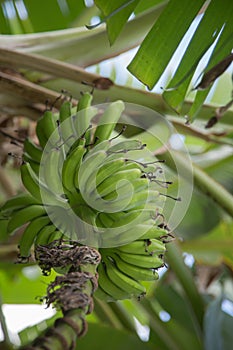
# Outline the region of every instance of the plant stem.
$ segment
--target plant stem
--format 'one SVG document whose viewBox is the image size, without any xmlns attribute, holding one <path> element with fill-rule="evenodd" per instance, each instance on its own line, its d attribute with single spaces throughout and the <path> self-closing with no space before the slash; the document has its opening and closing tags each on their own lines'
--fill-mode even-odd
<svg viewBox="0 0 233 350">
<path fill-rule="evenodd" d="M 168 349 L 177 350 L 181 350 L 174 337 L 172 333 L 169 329 L 170 328 L 164 327 L 164 324 L 158 316 L 157 313 L 152 310 L 149 300 L 145 299 L 140 302 L 140 303 L 145 310 L 149 316 L 149 320 L 151 329 L 161 338 L 166 345 Z"/>
<path fill-rule="evenodd" d="M 74 98 L 79 98 L 80 91 L 86 91 L 84 86 L 81 81 L 89 82 L 91 85 L 96 78 L 98 80 L 102 76 L 88 72 L 83 69 L 71 64 L 33 54 L 27 54 L 4 49 L 0 49 L 0 62 L 15 69 L 24 67 L 39 70 L 37 71 L 48 73 L 56 77 L 68 80 L 68 86 L 67 90 L 71 93 Z M 32 83 L 24 79 L 1 72 L 0 77 L 2 88 L 5 92 L 18 96 L 24 100 L 24 104 L 32 106 L 32 102 L 43 103 L 49 99 L 53 101 L 59 96 L 54 90 L 60 91 L 61 87 L 66 89 L 67 81 L 54 80 L 50 81 L 51 77 L 45 84 L 47 88 Z M 101 103 L 106 100 L 111 101 L 119 99 L 132 103 L 143 105 L 154 110 L 159 113 L 173 115 L 175 114 L 164 101 L 161 95 L 138 89 L 126 86 L 121 86 L 113 83 L 109 88 L 103 90 L 96 88 L 94 96 L 95 98 L 95 103 Z M 204 105 L 198 114 L 200 119 L 207 120 L 212 116 L 214 105 Z M 233 111 L 228 109 L 223 118 L 222 123 L 225 119 L 229 125 L 233 123 L 232 119 Z M 184 109 L 189 110 L 192 102 L 184 101 Z M 59 107 L 59 100 L 57 104 Z"/>
<path fill-rule="evenodd" d="M 113 311 L 110 306 L 110 303 L 107 303 L 97 298 L 94 298 L 95 302 L 95 306 L 94 311 L 101 322 L 105 323 L 116 329 L 120 329 L 119 330 L 123 329 L 122 323 L 121 322 L 118 318 Z"/>
<path fill-rule="evenodd" d="M 194 183 L 202 192 L 209 196 L 226 211 L 229 215 L 233 217 L 233 197 L 222 185 L 217 182 L 199 167 L 197 165 L 193 164 Z"/>
<path fill-rule="evenodd" d="M 3 303 L 2 302 L 2 298 L 0 294 L 0 323 L 2 330 L 4 338 L 4 341 L 10 348 L 11 344 L 10 339 L 6 323 L 4 314 L 2 308 Z"/>
<path fill-rule="evenodd" d="M 44 350 L 46 347 L 46 350 L 66 350 L 71 349 L 76 342 L 77 336 L 82 336 L 77 330 L 82 330 L 83 326 L 82 320 L 86 319 L 85 318 L 85 314 L 79 309 L 73 310 L 68 312 L 64 317 L 56 320 L 54 327 L 48 328 L 44 336 L 39 336 L 33 343 L 33 345 L 27 345 L 20 348 L 22 350 Z"/>
<path fill-rule="evenodd" d="M 135 332 L 135 327 L 133 319 L 128 312 L 122 305 L 119 301 L 117 302 L 113 302 L 109 303 L 109 305 L 111 309 L 118 318 L 121 323 L 122 324 L 124 329 L 129 331 L 131 332 Z"/>
<path fill-rule="evenodd" d="M 201 192 L 205 194 L 212 199 L 231 216 L 233 216 L 233 197 L 222 185 L 217 182 L 212 178 L 204 171 L 199 167 L 192 162 L 192 168 L 190 168 L 184 157 L 183 157 L 181 153 L 174 151 L 169 152 L 165 152 L 157 156 L 157 157 L 166 161 L 166 165 L 170 167 L 170 168 L 174 170 L 176 169 L 174 161 L 179 165 L 182 170 L 182 174 L 186 174 L 188 177 L 193 176 L 194 180 L 194 184 Z"/>
<path fill-rule="evenodd" d="M 60 106 L 62 103 L 62 99 L 58 99 L 61 94 L 55 91 L 53 91 L 39 85 L 34 84 L 22 78 L 16 77 L 10 74 L 0 72 L 0 80 L 1 86 L 7 99 L 5 100 L 4 105 L 7 111 L 10 109 L 10 113 L 17 116 L 21 114 L 29 117 L 32 119 L 37 119 L 42 114 L 43 106 L 45 106 L 45 102 L 49 100 L 52 101 L 56 101 L 56 106 Z M 39 106 L 36 108 L 35 103 Z M 12 112 L 15 110 L 15 113 Z"/>
<path fill-rule="evenodd" d="M 198 291 L 196 286 L 192 275 L 189 269 L 185 264 L 181 250 L 176 242 L 171 242 L 167 247 L 167 251 L 166 256 L 171 269 L 175 273 L 177 278 L 180 282 L 187 296 L 197 320 L 201 330 L 202 326 L 204 313 L 204 303 L 202 298 Z M 200 329 L 198 332 L 200 336 Z"/>
<path fill-rule="evenodd" d="M 224 145 L 226 144 L 231 146 L 233 145 L 233 141 L 229 136 L 229 138 L 216 135 L 215 137 L 212 132 L 213 131 L 207 132 L 202 129 L 197 127 L 193 124 L 189 125 L 185 124 L 185 118 L 178 117 L 172 116 L 167 116 L 168 120 L 173 124 L 178 133 L 180 133 L 186 135 L 190 135 L 195 137 L 207 141 L 205 142 L 210 142 L 218 144 L 222 144 Z M 233 130 L 232 126 L 229 125 L 227 128 L 227 134 L 230 134 Z"/>
<path fill-rule="evenodd" d="M 10 50 L 4 49 L 0 49 L 1 56 L 0 57 L 0 62 L 8 67 L 29 68 L 37 71 L 41 71 L 45 72 L 54 76 L 58 76 L 80 82 L 85 81 L 90 82 L 101 77 L 97 74 L 90 73 L 79 67 L 63 62 L 53 59 L 33 54 L 28 54 Z"/>
</svg>

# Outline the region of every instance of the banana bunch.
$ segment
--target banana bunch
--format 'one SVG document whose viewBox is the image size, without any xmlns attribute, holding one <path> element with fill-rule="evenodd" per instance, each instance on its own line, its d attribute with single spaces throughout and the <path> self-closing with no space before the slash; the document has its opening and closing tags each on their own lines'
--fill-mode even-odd
<svg viewBox="0 0 233 350">
<path fill-rule="evenodd" d="M 99 277 L 98 283 L 99 287 L 96 293 L 96 296 L 107 301 L 113 301 L 127 299 L 134 297 L 140 298 L 146 294 L 146 289 L 144 285 L 139 282 L 144 281 L 156 281 L 159 277 L 157 269 L 164 266 L 163 256 L 166 248 L 163 242 L 159 239 L 146 239 L 144 240 L 137 240 L 125 245 L 114 248 L 100 249 L 102 260 L 98 267 Z"/>
<path fill-rule="evenodd" d="M 28 258 L 33 246 L 47 244 L 56 240 L 70 240 L 99 248 L 103 260 L 98 267 L 99 279 L 99 288 L 96 295 L 105 300 L 117 300 L 142 296 L 147 292 L 141 281 L 152 281 L 158 278 L 157 269 L 164 265 L 163 257 L 166 249 L 164 241 L 169 235 L 166 229 L 161 227 L 162 207 L 164 200 L 160 192 L 159 181 L 153 181 L 161 172 L 161 167 L 157 166 L 156 161 L 146 162 L 146 146 L 137 140 L 124 138 L 114 130 L 125 108 L 123 101 L 117 101 L 110 104 L 103 110 L 91 105 L 92 96 L 86 92 L 81 98 L 77 107 L 73 108 L 70 101 L 65 101 L 59 112 L 54 114 L 51 110 L 46 111 L 37 124 L 36 131 L 39 145 L 37 145 L 29 139 L 25 139 L 21 178 L 27 192 L 19 195 L 7 201 L 0 210 L 1 216 L 8 219 L 8 233 L 12 234 L 19 229 L 23 231 L 19 245 L 21 257 Z M 92 126 L 92 121 L 96 126 Z"/>
</svg>

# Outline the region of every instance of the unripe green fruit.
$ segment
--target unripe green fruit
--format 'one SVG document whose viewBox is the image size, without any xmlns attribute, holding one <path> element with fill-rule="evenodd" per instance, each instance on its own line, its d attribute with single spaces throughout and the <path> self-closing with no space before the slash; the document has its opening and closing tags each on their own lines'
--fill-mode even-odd
<svg viewBox="0 0 233 350">
<path fill-rule="evenodd" d="M 38 207 L 38 215 L 29 216 L 30 225 L 26 228 L 27 235 L 31 234 L 30 244 L 25 251 L 26 241 L 21 239 L 20 250 L 21 254 L 29 253 L 30 247 L 37 242 L 41 245 L 46 244 L 53 239 L 68 239 L 99 248 L 102 257 L 102 261 L 99 269 L 100 276 L 99 280 L 100 290 L 99 297 L 105 295 L 107 300 L 128 298 L 134 296 L 139 297 L 145 294 L 145 289 L 140 282 L 145 274 L 145 280 L 153 280 L 159 277 L 155 270 L 163 265 L 163 255 L 165 251 L 163 240 L 158 234 L 158 213 L 162 215 L 159 186 L 153 179 L 157 176 L 157 165 L 150 161 L 150 166 L 144 161 L 146 146 L 137 140 L 128 140 L 121 136 L 112 136 L 116 125 L 124 109 L 124 104 L 121 100 L 110 104 L 100 118 L 96 128 L 91 128 L 89 124 L 93 116 L 98 110 L 94 108 L 88 109 L 91 100 L 86 94 L 80 102 L 81 117 L 87 119 L 79 119 L 80 115 L 72 116 L 72 110 L 66 101 L 59 114 L 54 114 L 50 111 L 45 113 L 38 122 L 36 130 L 40 146 L 36 146 L 31 142 L 26 141 L 25 148 L 26 159 L 30 159 L 39 166 L 39 173 L 34 172 L 30 162 L 21 166 L 21 172 L 23 183 L 30 194 L 38 204 L 33 206 L 34 210 Z M 17 208 L 9 212 L 14 230 L 22 225 Z M 49 217 L 48 223 L 43 227 L 38 217 Z M 19 210 L 32 211 L 32 204 L 25 202 L 25 207 Z M 145 237 L 150 232 L 150 239 L 140 240 L 142 236 Z M 40 225 L 36 223 L 32 225 L 33 220 L 37 220 Z M 28 232 L 32 226 L 34 232 Z M 59 268 L 59 272 L 67 270 Z M 130 262 L 126 259 L 128 253 Z M 42 204 L 45 210 L 41 210 Z"/>
</svg>

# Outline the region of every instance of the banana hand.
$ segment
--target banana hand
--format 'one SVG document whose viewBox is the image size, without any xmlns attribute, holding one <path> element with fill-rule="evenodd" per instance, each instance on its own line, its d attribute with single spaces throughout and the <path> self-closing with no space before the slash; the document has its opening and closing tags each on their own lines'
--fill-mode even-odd
<svg viewBox="0 0 233 350">
<path fill-rule="evenodd" d="M 104 263 L 105 261 L 107 275 L 108 275 L 111 282 L 120 288 L 126 293 L 129 295 L 134 296 L 139 298 L 144 295 L 146 294 L 146 288 L 137 281 L 125 274 L 120 271 L 117 267 L 112 259 L 107 257 L 104 257 Z"/>
</svg>

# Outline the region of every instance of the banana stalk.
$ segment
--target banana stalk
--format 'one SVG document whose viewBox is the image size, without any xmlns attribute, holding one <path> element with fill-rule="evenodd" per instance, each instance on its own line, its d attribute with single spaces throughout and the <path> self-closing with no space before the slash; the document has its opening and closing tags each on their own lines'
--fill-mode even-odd
<svg viewBox="0 0 233 350">
<path fill-rule="evenodd" d="M 92 297 L 97 287 L 97 278 L 96 267 L 100 260 L 100 255 L 95 249 L 87 247 L 70 246 L 68 251 L 66 245 L 57 244 L 53 242 L 51 245 L 37 247 L 36 254 L 37 261 L 46 275 L 53 267 L 65 267 L 69 264 L 72 255 L 74 264 L 70 266 L 71 271 L 62 276 L 57 276 L 55 280 L 48 286 L 46 300 L 48 305 L 54 303 L 58 308 L 62 310 L 64 316 L 56 320 L 54 326 L 47 329 L 45 333 L 35 339 L 32 344 L 21 347 L 21 350 L 33 349 L 38 350 L 46 349 L 51 350 L 58 350 L 71 349 L 76 342 L 77 338 L 83 336 L 87 330 L 86 315 L 92 312 L 93 306 L 93 301 Z M 51 258 L 51 251 L 53 255 Z"/>
</svg>

